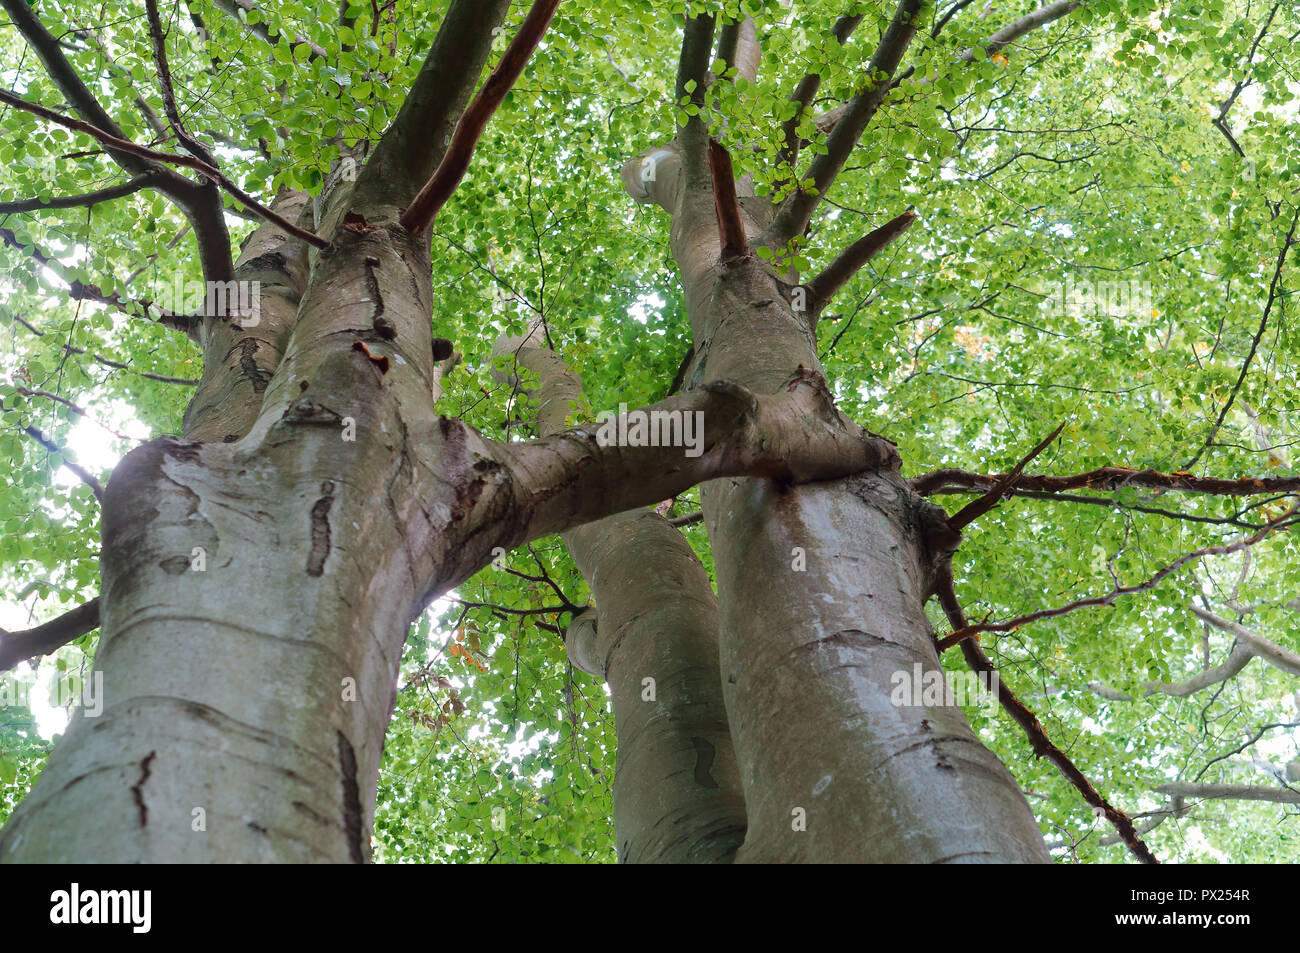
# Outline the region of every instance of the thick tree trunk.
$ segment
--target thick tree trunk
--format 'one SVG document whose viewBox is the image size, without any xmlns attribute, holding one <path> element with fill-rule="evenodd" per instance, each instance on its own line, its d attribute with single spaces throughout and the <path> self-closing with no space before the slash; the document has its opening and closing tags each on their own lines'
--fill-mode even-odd
<svg viewBox="0 0 1300 953">
<path fill-rule="evenodd" d="M 746 799 L 748 833 L 736 860 L 762 862 L 1049 862 L 1049 857 L 1032 813 L 1009 771 L 978 740 L 957 706 L 894 706 L 889 699 L 895 674 L 940 670 L 933 633 L 923 611 L 938 567 L 949 558 L 957 540 L 939 509 L 918 497 L 902 481 L 895 467 L 834 482 L 791 488 L 759 478 L 717 480 L 702 487 L 703 508 L 715 559 L 721 615 L 720 639 L 724 693 Z M 630 193 L 672 213 L 672 244 L 692 323 L 694 354 L 687 386 L 731 380 L 762 396 L 811 386 L 825 397 L 817 425 L 848 423 L 835 408 L 816 355 L 815 315 L 795 309 L 803 295 L 759 258 L 746 255 L 722 262 L 718 220 L 700 123 L 692 120 L 672 146 L 653 152 L 654 175 L 645 176 L 645 159 L 630 161 L 623 174 Z M 764 201 L 741 197 L 744 225 L 751 237 L 761 234 L 772 211 Z"/>
<path fill-rule="evenodd" d="M 578 615 L 566 633 L 566 651 L 575 666 L 609 684 L 617 734 L 616 774 L 612 792 L 617 855 L 625 863 L 730 863 L 745 836 L 745 807 L 722 694 L 719 666 L 717 602 L 706 571 L 680 532 L 652 509 L 617 514 L 563 533 L 564 542 L 589 586 L 597 608 Z M 523 337 L 502 339 L 495 349 L 537 376 L 538 428 L 546 434 L 563 430 L 569 408 L 583 400 L 582 378 L 542 343 L 540 324 Z M 507 375 L 516 386 L 522 383 L 512 370 Z"/>
</svg>

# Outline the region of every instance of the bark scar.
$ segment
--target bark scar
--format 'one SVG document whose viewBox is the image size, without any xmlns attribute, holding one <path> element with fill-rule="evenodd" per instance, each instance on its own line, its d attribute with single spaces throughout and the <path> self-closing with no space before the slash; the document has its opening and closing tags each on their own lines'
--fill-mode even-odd
<svg viewBox="0 0 1300 953">
<path fill-rule="evenodd" d="M 254 356 L 260 348 L 257 340 L 253 338 L 244 338 L 237 346 L 240 352 L 239 362 L 241 371 L 251 383 L 255 393 L 259 394 L 264 392 L 271 378 L 270 374 L 259 368 L 255 361 Z"/>
<path fill-rule="evenodd" d="M 354 748 L 343 732 L 337 731 L 337 736 L 342 782 L 342 811 L 343 825 L 348 837 L 349 854 L 353 863 L 365 863 L 362 839 L 362 813 L 357 775 L 358 769 Z"/>
<path fill-rule="evenodd" d="M 372 257 L 366 257 L 364 261 L 367 290 L 374 303 L 374 308 L 372 314 L 372 325 L 376 333 L 385 340 L 393 340 L 396 336 L 396 331 L 392 324 L 384 317 L 385 305 L 377 276 L 375 272 L 380 263 L 379 259 Z"/>
<path fill-rule="evenodd" d="M 321 576 L 331 549 L 331 531 L 328 517 L 332 506 L 334 486 L 333 481 L 324 481 L 321 485 L 322 495 L 313 506 L 311 512 L 311 526 L 310 530 L 311 544 L 306 567 L 307 574 L 316 577 Z"/>
<path fill-rule="evenodd" d="M 719 785 L 710 772 L 715 757 L 716 749 L 708 740 L 698 737 L 690 738 L 696 750 L 696 763 L 694 773 L 694 781 L 703 787 L 717 789 Z"/>
<path fill-rule="evenodd" d="M 151 751 L 140 763 L 140 778 L 130 789 L 137 808 L 140 827 L 144 828 L 147 824 L 148 809 L 144 801 L 142 788 L 151 775 L 151 766 L 157 755 L 155 751 Z"/>
</svg>

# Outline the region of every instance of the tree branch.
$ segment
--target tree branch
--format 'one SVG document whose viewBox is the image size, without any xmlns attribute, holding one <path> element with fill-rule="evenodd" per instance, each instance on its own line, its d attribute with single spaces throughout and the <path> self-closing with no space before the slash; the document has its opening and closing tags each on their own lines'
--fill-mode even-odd
<svg viewBox="0 0 1300 953">
<path fill-rule="evenodd" d="M 897 467 L 899 460 L 895 445 L 855 425 L 846 426 L 816 384 L 797 375 L 787 388 L 774 395 L 756 395 L 731 381 L 716 381 L 601 424 L 575 428 L 523 444 L 494 444 L 483 449 L 510 472 L 516 518 L 512 546 L 619 512 L 672 498 L 700 482 L 724 476 L 759 476 L 790 485 Z M 640 419 L 645 441 L 631 436 Z M 668 423 L 675 417 L 681 425 L 672 431 Z"/>
<path fill-rule="evenodd" d="M 1272 788 L 1255 786 L 1182 782 L 1174 782 L 1156 786 L 1155 790 L 1159 793 L 1176 797 L 1193 798 L 1249 800 L 1290 804 L 1300 804 L 1300 791 L 1291 790 L 1284 788 Z"/>
<path fill-rule="evenodd" d="M 122 145 L 133 146 L 69 63 L 58 42 L 49 32 L 25 0 L 0 0 L 11 19 L 37 54 L 50 77 L 72 107 L 83 118 L 85 127 L 100 132 L 110 157 L 125 170 L 135 175 L 152 172 L 154 176 L 150 184 L 173 201 L 193 224 L 205 279 L 215 281 L 231 281 L 233 269 L 230 241 L 219 198 L 203 184 L 193 182 L 173 170 L 156 165 L 159 155 L 142 154 L 139 147 L 122 149 Z M 30 105 L 7 92 L 5 100 L 19 109 Z M 44 110 L 46 119 L 59 116 L 51 110 Z M 53 120 L 65 125 L 71 120 L 60 117 Z"/>
<path fill-rule="evenodd" d="M 0 672 L 7 671 L 23 661 L 50 653 L 98 627 L 100 623 L 99 598 L 96 597 L 85 604 L 35 628 L 17 632 L 10 632 L 0 629 Z"/>
<path fill-rule="evenodd" d="M 1236 637 L 1242 643 L 1247 646 L 1252 657 L 1257 657 L 1276 668 L 1293 676 L 1300 676 L 1300 654 L 1284 648 L 1238 623 L 1225 619 L 1199 606 L 1191 605 L 1192 612 L 1209 624 Z"/>
<path fill-rule="evenodd" d="M 1017 476 L 1011 488 L 1017 491 L 1030 491 L 1053 493 L 1076 489 L 1115 491 L 1130 487 L 1157 490 L 1182 491 L 1224 496 L 1252 496 L 1279 493 L 1300 493 L 1300 477 L 1239 478 L 1233 479 L 1202 477 L 1179 471 L 1167 474 L 1152 470 L 1138 470 L 1121 467 L 1103 467 L 1092 471 L 1066 476 L 1037 475 L 1033 474 Z M 907 482 L 921 496 L 959 492 L 987 492 L 1005 478 L 1005 474 L 984 475 L 957 469 L 941 469 L 912 478 Z"/>
<path fill-rule="evenodd" d="M 1256 533 L 1229 544 L 1203 547 L 1186 554 L 1159 570 L 1143 582 L 1128 586 L 1117 586 L 1105 595 L 1084 598 L 1062 606 L 1041 610 L 1002 622 L 969 624 L 940 639 L 937 644 L 940 653 L 957 644 L 962 643 L 983 632 L 1008 632 L 1035 621 L 1062 616 L 1082 608 L 1109 605 L 1121 596 L 1150 590 L 1182 566 L 1209 555 L 1225 555 L 1245 549 L 1261 541 L 1276 531 L 1295 525 L 1294 515 L 1300 507 L 1299 503 L 1292 505 L 1283 515 L 1268 523 Z"/>
<path fill-rule="evenodd" d="M 1024 730 L 1036 757 L 1046 757 L 1055 764 L 1062 775 L 1082 796 L 1086 802 L 1105 815 L 1133 854 L 1144 863 L 1159 863 L 1141 839 L 1127 814 L 1110 804 L 1098 791 L 1067 755 L 1052 742 L 1038 718 L 1000 678 L 992 662 L 975 640 L 963 642 L 963 655 L 974 672 L 985 674 L 991 684 L 998 684 L 999 700 L 1005 710 Z M 961 629 L 967 626 L 966 616 L 957 599 L 951 570 L 949 566 L 940 575 L 936 594 L 953 628 Z"/>
<path fill-rule="evenodd" d="M 1203 445 L 1183 468 L 1188 469 L 1196 463 L 1211 446 L 1238 394 L 1245 380 L 1268 324 L 1273 307 L 1279 296 L 1281 279 L 1287 256 L 1294 242 L 1297 226 L 1300 222 L 1300 208 L 1298 206 L 1289 230 L 1278 256 L 1276 265 L 1269 286 L 1268 296 L 1259 327 L 1253 339 L 1248 353 L 1242 365 L 1239 375 Z"/>
<path fill-rule="evenodd" d="M 78 464 L 67 459 L 67 452 L 65 448 L 47 436 L 39 429 L 34 426 L 27 426 L 22 429 L 30 437 L 51 453 L 58 454 L 61 458 L 61 465 L 77 476 L 85 485 L 89 487 L 97 500 L 102 504 L 103 500 L 104 488 L 98 479 L 87 470 Z"/>
<path fill-rule="evenodd" d="M 909 209 L 856 241 L 845 249 L 817 275 L 805 284 L 809 295 L 808 310 L 815 314 L 825 307 L 840 288 L 850 280 L 858 271 L 896 239 L 908 230 L 916 219 L 916 215 Z"/>
<path fill-rule="evenodd" d="M 748 243 L 739 207 L 733 169 L 730 157 L 725 147 L 715 139 L 709 138 L 709 161 L 721 247 L 721 262 L 747 255 Z"/>
<path fill-rule="evenodd" d="M 534 0 L 532 7 L 499 63 L 461 117 L 450 144 L 433 174 L 400 218 L 401 225 L 417 236 L 426 230 L 459 184 L 467 171 L 476 146 L 493 114 L 520 76 L 526 64 L 543 37 L 559 4 L 559 0 Z"/>
<path fill-rule="evenodd" d="M 149 186 L 153 180 L 152 174 L 146 172 L 136 176 L 125 182 L 86 193 L 62 196 L 54 196 L 47 200 L 38 198 L 5 202 L 0 202 L 0 214 L 15 214 L 50 209 L 63 209 L 89 207 L 99 203 L 131 195 Z"/>
<path fill-rule="evenodd" d="M 217 169 L 197 157 L 157 151 L 118 137 L 95 126 L 27 101 L 5 90 L 0 90 L 0 101 L 70 129 L 85 133 L 116 152 L 193 169 L 215 182 L 242 204 L 264 219 L 273 223 L 298 238 L 320 249 L 330 248 L 330 242 L 315 234 L 301 229 L 259 203 Z"/>
<path fill-rule="evenodd" d="M 213 154 L 185 130 L 175 98 L 169 65 L 166 56 L 165 38 L 156 0 L 146 0 L 145 4 L 154 62 L 165 113 L 170 126 L 179 142 L 192 154 L 215 168 L 218 164 Z"/>
<path fill-rule="evenodd" d="M 947 519 L 950 527 L 959 531 L 971 522 L 995 507 L 1014 484 L 1026 465 L 1042 452 L 1058 437 L 1066 425 L 1064 421 L 1046 438 L 1037 445 L 1022 458 L 1011 471 L 983 496 L 969 503 Z"/>
<path fill-rule="evenodd" d="M 1255 655 L 1246 643 L 1238 641 L 1233 647 L 1225 661 L 1215 666 L 1202 670 L 1184 681 L 1171 683 L 1148 681 L 1141 686 L 1141 695 L 1145 697 L 1155 694 L 1161 694 L 1173 697 L 1188 697 L 1210 686 L 1224 682 L 1240 673 Z M 1088 687 L 1098 695 L 1110 701 L 1133 701 L 1134 697 L 1103 683 L 1091 682 Z"/>
<path fill-rule="evenodd" d="M 797 158 L 800 145 L 798 128 L 821 86 L 821 77 L 819 73 L 808 73 L 800 81 L 790 99 L 796 106 L 795 113 L 782 125 L 782 145 L 777 162 L 792 166 Z M 843 45 L 862 20 L 862 15 L 841 16 L 834 25 L 831 32 L 835 39 Z"/>
</svg>

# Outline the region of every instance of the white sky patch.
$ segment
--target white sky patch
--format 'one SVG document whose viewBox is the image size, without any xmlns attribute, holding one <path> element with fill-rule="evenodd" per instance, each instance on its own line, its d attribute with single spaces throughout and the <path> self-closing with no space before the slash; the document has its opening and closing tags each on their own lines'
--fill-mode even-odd
<svg viewBox="0 0 1300 953">
<path fill-rule="evenodd" d="M 96 475 L 110 473 L 129 447 L 105 427 L 131 438 L 146 439 L 151 436 L 149 428 L 137 419 L 128 405 L 119 400 L 85 407 L 89 416 L 81 418 L 59 439 L 75 461 Z M 35 681 L 28 694 L 30 709 L 41 737 L 48 739 L 65 730 L 70 716 L 70 708 L 51 704 L 51 698 L 58 671 L 55 661 L 47 657 L 41 661 L 35 673 Z M 54 599 L 40 600 L 34 596 L 24 603 L 0 596 L 0 627 L 11 630 L 22 630 L 49 621 L 70 610 L 73 606 Z M 58 488 L 71 488 L 80 484 L 79 478 L 65 467 L 55 467 L 50 474 L 57 509 Z M 41 401 L 42 412 L 35 416 L 34 423 L 49 432 L 48 401 Z M 9 592 L 16 592 L 33 580 L 11 578 L 4 587 Z M 22 663 L 14 674 L 20 683 L 26 683 L 31 675 L 26 663 Z M 64 408 L 55 404 L 55 413 L 61 415 Z"/>
<path fill-rule="evenodd" d="M 667 302 L 657 293 L 652 293 L 638 298 L 629 309 L 629 313 L 632 318 L 643 325 L 647 325 L 652 312 L 662 311 Z"/>
</svg>

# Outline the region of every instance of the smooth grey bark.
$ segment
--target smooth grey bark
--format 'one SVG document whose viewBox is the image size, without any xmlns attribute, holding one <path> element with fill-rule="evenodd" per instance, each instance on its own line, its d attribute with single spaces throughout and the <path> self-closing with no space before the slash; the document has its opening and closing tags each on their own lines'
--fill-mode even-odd
<svg viewBox="0 0 1300 953">
<path fill-rule="evenodd" d="M 568 530 L 562 538 L 590 588 L 596 607 L 576 617 L 566 633 L 566 650 L 573 665 L 609 684 L 617 736 L 613 806 L 616 846 L 621 863 L 730 863 L 745 836 L 745 807 L 722 695 L 719 669 L 717 601 L 705 569 L 680 532 L 653 510 L 640 508 Z M 538 430 L 550 434 L 562 430 L 570 407 L 584 399 L 581 377 L 542 343 L 539 324 L 522 337 L 501 339 L 495 350 L 537 376 Z"/>
<path fill-rule="evenodd" d="M 896 674 L 940 670 L 933 632 L 924 613 L 938 567 L 951 556 L 957 539 L 942 511 L 909 490 L 895 459 L 871 474 L 793 488 L 758 478 L 715 480 L 702 488 L 703 509 L 715 560 L 721 616 L 720 639 L 725 698 L 746 795 L 748 831 L 737 862 L 1049 862 L 1035 818 L 1009 771 L 979 741 L 957 706 L 893 706 L 889 694 Z M 850 425 L 834 408 L 817 359 L 814 316 L 795 311 L 796 290 L 756 256 L 722 261 L 712 189 L 702 163 L 704 131 L 693 119 L 672 145 L 655 150 L 655 175 L 646 177 L 641 156 L 629 162 L 622 175 L 632 197 L 659 205 L 672 215 L 671 243 L 692 324 L 694 359 L 686 380 L 695 389 L 725 378 L 764 396 L 805 384 L 823 389 L 827 399 L 820 423 Z M 743 221 L 752 241 L 767 228 L 772 209 L 742 200 Z"/>
</svg>

